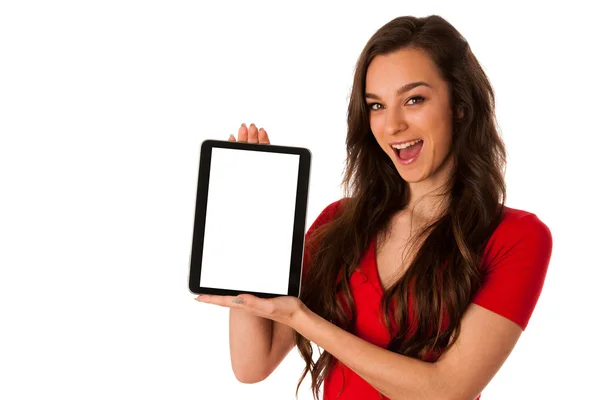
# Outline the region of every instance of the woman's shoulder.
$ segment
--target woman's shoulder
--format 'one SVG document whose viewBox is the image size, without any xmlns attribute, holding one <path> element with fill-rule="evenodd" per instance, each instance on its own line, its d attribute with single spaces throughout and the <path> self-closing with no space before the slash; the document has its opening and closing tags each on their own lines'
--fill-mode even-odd
<svg viewBox="0 0 600 400">
<path fill-rule="evenodd" d="M 329 204 L 325 207 L 324 212 L 328 212 L 329 213 L 334 214 L 339 210 L 342 205 L 346 203 L 347 198 L 341 198 L 339 199 L 334 201 Z"/>
<path fill-rule="evenodd" d="M 512 236 L 518 235 L 519 232 L 546 234 L 550 233 L 548 226 L 533 212 L 515 208 L 504 206 L 504 210 L 502 218 L 494 233 L 496 235 L 510 234 Z"/>
<path fill-rule="evenodd" d="M 515 208 L 504 206 L 504 211 L 502 219 L 492 234 L 487 245 L 488 251 L 497 255 L 509 252 L 515 253 L 521 250 L 525 252 L 537 251 L 545 255 L 549 255 L 553 245 L 552 235 L 548 226 L 533 212 Z"/>
<path fill-rule="evenodd" d="M 532 314 L 543 287 L 549 264 L 552 251 L 552 236 L 548 227 L 535 213 L 505 206 L 503 218 L 495 230 L 487 246 L 487 252 L 483 261 L 486 270 L 485 281 L 473 300 L 476 304 L 495 312 L 515 322 L 525 329 Z"/>
<path fill-rule="evenodd" d="M 327 222 L 332 219 L 338 212 L 343 205 L 347 203 L 348 198 L 341 198 L 328 204 L 320 213 L 317 218 L 315 222 L 320 222 L 322 223 Z"/>
<path fill-rule="evenodd" d="M 346 203 L 349 198 L 341 198 L 330 203 L 322 209 L 307 231 L 306 236 L 308 237 L 318 228 L 334 219 L 334 218 L 338 213 L 342 206 Z"/>
</svg>

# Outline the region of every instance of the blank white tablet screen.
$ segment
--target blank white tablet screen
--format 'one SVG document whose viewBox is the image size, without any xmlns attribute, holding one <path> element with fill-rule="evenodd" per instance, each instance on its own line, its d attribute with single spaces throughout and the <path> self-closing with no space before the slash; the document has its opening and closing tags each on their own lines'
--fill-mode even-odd
<svg viewBox="0 0 600 400">
<path fill-rule="evenodd" d="M 212 148 L 200 283 L 201 287 L 260 292 L 288 295 L 288 288 L 300 155 L 232 149 Z"/>
</svg>

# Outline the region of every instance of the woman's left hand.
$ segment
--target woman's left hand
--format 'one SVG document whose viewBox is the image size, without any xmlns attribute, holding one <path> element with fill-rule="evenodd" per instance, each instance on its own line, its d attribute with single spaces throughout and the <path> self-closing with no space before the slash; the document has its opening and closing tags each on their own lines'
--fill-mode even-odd
<svg viewBox="0 0 600 400">
<path fill-rule="evenodd" d="M 196 300 L 206 303 L 213 304 L 234 309 L 241 309 L 258 316 L 276 321 L 292 327 L 294 319 L 301 312 L 307 308 L 301 300 L 293 296 L 281 296 L 267 299 L 254 296 L 250 294 L 241 294 L 237 296 L 204 295 L 197 296 Z"/>
</svg>

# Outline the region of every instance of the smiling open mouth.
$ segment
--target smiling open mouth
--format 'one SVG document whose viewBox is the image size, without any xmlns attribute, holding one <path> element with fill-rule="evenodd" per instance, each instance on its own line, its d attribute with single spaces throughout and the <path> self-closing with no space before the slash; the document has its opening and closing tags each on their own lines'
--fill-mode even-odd
<svg viewBox="0 0 600 400">
<path fill-rule="evenodd" d="M 397 159 L 400 164 L 406 165 L 415 162 L 418 158 L 422 150 L 424 141 L 421 139 L 416 139 L 414 141 L 400 145 L 395 145 L 392 147 Z"/>
</svg>

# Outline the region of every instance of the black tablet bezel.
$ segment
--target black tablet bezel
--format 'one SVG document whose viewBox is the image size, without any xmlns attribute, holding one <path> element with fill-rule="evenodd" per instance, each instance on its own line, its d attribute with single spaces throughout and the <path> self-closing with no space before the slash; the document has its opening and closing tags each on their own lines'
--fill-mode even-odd
<svg viewBox="0 0 600 400">
<path fill-rule="evenodd" d="M 297 185 L 297 191 L 290 263 L 290 270 L 287 295 L 299 297 L 300 290 L 306 221 L 307 202 L 310 176 L 311 152 L 306 148 L 239 142 L 222 141 L 209 139 L 202 142 L 201 146 L 197 190 L 192 245 L 189 263 L 189 289 L 193 294 L 236 295 L 243 293 L 249 293 L 262 298 L 270 298 L 282 296 L 282 294 L 267 293 L 205 287 L 200 287 L 200 282 L 208 192 L 212 152 L 212 148 L 219 148 L 299 155 L 299 163 Z"/>
</svg>

